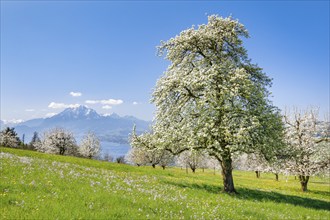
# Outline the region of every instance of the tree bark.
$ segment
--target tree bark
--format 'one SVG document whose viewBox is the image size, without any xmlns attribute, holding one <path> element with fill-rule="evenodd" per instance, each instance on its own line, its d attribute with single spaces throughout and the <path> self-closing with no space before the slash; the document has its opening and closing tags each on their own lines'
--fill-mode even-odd
<svg viewBox="0 0 330 220">
<path fill-rule="evenodd" d="M 234 187 L 234 183 L 232 173 L 232 161 L 230 155 L 226 155 L 226 157 L 222 157 L 221 165 L 222 169 L 222 175 L 224 188 L 224 192 L 229 193 L 237 193 Z"/>
<path fill-rule="evenodd" d="M 307 185 L 309 180 L 309 176 L 299 175 L 299 179 L 301 184 L 301 188 L 303 192 L 306 192 L 307 190 Z"/>
<path fill-rule="evenodd" d="M 255 171 L 257 179 L 258 178 L 260 178 L 260 171 Z"/>
<path fill-rule="evenodd" d="M 152 164 L 152 166 L 154 169 L 156 165 L 154 164 Z"/>
<path fill-rule="evenodd" d="M 275 175 L 276 179 L 277 182 L 279 179 L 277 172 Z"/>
<path fill-rule="evenodd" d="M 162 166 L 163 170 L 165 170 L 165 166 Z"/>
</svg>

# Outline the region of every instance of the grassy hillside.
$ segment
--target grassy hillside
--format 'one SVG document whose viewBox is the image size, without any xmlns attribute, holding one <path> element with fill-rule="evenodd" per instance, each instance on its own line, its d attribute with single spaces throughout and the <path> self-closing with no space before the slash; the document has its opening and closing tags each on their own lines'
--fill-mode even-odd
<svg viewBox="0 0 330 220">
<path fill-rule="evenodd" d="M 236 188 L 240 194 L 232 195 L 221 193 L 221 178 L 220 174 L 213 175 L 213 170 L 199 171 L 195 174 L 187 173 L 179 168 L 171 168 L 164 170 L 160 168 L 140 167 L 55 155 L 50 155 L 29 151 L 1 148 L 1 153 L 0 214 L 0 219 L 145 219 L 330 219 L 330 186 L 329 179 L 312 178 L 309 187 L 310 192 L 304 193 L 300 192 L 299 182 L 292 177 L 286 180 L 282 175 L 277 183 L 273 174 L 261 174 L 261 179 L 256 179 L 253 172 L 234 171 L 234 179 Z"/>
</svg>

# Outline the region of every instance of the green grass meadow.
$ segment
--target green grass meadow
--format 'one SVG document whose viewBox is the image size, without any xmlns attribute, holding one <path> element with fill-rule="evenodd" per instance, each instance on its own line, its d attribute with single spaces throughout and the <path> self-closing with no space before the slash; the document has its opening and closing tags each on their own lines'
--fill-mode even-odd
<svg viewBox="0 0 330 220">
<path fill-rule="evenodd" d="M 287 178 L 281 175 L 277 183 L 273 174 L 261 173 L 261 179 L 256 179 L 254 172 L 234 171 L 235 188 L 240 194 L 230 195 L 222 192 L 222 180 L 219 172 L 214 175 L 212 170 L 198 171 L 194 174 L 190 172 L 187 175 L 185 169 L 175 168 L 168 168 L 164 170 L 158 167 L 139 167 L 72 157 L 46 154 L 30 151 L 5 148 L 1 147 L 0 156 L 1 160 L 0 169 L 1 174 L 0 191 L 0 219 L 330 219 L 330 184 L 329 179 L 312 177 L 308 186 L 309 191 L 305 193 L 300 191 L 300 183 L 291 176 Z"/>
</svg>

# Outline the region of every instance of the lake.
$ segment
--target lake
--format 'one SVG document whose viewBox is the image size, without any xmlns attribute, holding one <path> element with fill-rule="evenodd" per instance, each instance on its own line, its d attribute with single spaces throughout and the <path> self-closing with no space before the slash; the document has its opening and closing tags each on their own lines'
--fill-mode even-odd
<svg viewBox="0 0 330 220">
<path fill-rule="evenodd" d="M 114 159 L 118 157 L 126 155 L 129 150 L 131 149 L 130 145 L 123 145 L 115 143 L 109 142 L 101 142 L 101 154 L 102 156 L 106 153 L 110 154 Z"/>
</svg>

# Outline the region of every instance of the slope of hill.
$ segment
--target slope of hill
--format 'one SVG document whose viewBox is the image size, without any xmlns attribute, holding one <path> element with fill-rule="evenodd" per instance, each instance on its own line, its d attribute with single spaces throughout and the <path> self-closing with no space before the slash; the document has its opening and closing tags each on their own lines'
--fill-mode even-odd
<svg viewBox="0 0 330 220">
<path fill-rule="evenodd" d="M 306 193 L 300 192 L 299 182 L 292 177 L 280 177 L 280 181 L 276 182 L 273 174 L 263 174 L 260 179 L 256 179 L 253 172 L 234 171 L 234 177 L 237 189 L 240 194 L 232 195 L 221 193 L 221 179 L 218 173 L 213 176 L 213 171 L 209 170 L 202 172 L 198 170 L 195 174 L 187 173 L 179 168 L 171 168 L 164 170 L 160 168 L 142 167 L 136 167 L 92 160 L 54 155 L 49 155 L 36 152 L 4 148 L 0 148 L 0 167 L 1 171 L 0 196 L 0 219 L 7 219 L 330 219 L 330 204 L 329 179 L 311 178 L 309 187 L 310 191 Z"/>
</svg>

